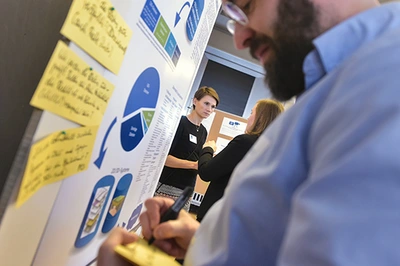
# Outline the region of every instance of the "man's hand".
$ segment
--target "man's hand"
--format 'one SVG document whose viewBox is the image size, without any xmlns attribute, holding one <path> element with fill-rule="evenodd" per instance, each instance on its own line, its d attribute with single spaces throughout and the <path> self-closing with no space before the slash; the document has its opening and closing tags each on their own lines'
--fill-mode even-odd
<svg viewBox="0 0 400 266">
<path fill-rule="evenodd" d="M 142 226 L 142 231 L 143 235 L 146 239 L 150 239 L 153 234 L 155 239 L 154 244 L 165 252 L 172 256 L 179 258 L 184 258 L 192 238 L 200 224 L 195 220 L 186 212 L 182 210 L 179 214 L 178 219 L 159 224 L 161 215 L 175 202 L 172 199 L 160 197 L 154 197 L 154 198 L 146 200 L 145 205 L 147 210 L 140 215 L 140 222 Z"/>
</svg>

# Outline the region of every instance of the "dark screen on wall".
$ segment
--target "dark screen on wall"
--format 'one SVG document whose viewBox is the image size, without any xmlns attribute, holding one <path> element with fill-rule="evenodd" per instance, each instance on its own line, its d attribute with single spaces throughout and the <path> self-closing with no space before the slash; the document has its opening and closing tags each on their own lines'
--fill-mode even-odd
<svg viewBox="0 0 400 266">
<path fill-rule="evenodd" d="M 218 105 L 218 109 L 235 115 L 242 116 L 244 112 L 255 78 L 254 77 L 228 67 L 210 60 L 209 59 L 201 82 L 201 86 L 209 86 L 214 88 L 220 96 L 220 104 Z"/>
</svg>

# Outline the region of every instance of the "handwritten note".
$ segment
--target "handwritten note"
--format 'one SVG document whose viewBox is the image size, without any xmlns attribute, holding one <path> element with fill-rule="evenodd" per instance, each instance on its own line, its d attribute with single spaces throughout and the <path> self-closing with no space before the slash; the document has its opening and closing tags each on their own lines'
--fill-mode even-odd
<svg viewBox="0 0 400 266">
<path fill-rule="evenodd" d="M 59 41 L 47 66 L 34 95 L 31 101 L 31 105 L 41 109 L 47 110 L 68 119 L 83 125 L 98 125 L 100 124 L 109 101 L 114 90 L 114 86 L 104 78 L 97 72 L 93 70 L 69 48 L 61 41 Z"/>
<path fill-rule="evenodd" d="M 43 186 L 63 179 L 67 177 L 87 169 L 91 155 L 98 128 L 98 126 L 92 126 L 88 127 L 83 127 L 54 133 L 32 145 L 27 164 L 17 199 L 16 205 L 19 207 L 25 202 Z"/>
<path fill-rule="evenodd" d="M 114 8 L 112 4 L 109 0 L 74 0 L 72 4 L 68 15 L 61 30 L 61 34 L 68 38 L 74 42 L 112 72 L 118 74 L 120 68 L 130 40 L 132 36 L 132 31 L 121 16 Z"/>
<path fill-rule="evenodd" d="M 115 251 L 129 261 L 134 263 L 139 266 L 157 266 L 161 265 L 166 266 L 179 266 L 180 264 L 175 261 L 175 258 L 170 256 L 159 249 L 153 245 L 148 245 L 147 241 L 143 239 L 139 239 L 138 241 L 127 245 L 126 246 L 120 245 L 115 248 Z"/>
</svg>

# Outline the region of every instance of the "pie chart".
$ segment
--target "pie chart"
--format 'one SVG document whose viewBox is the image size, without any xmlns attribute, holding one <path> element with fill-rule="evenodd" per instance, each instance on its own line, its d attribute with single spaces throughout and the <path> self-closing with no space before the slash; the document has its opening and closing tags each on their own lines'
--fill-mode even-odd
<svg viewBox="0 0 400 266">
<path fill-rule="evenodd" d="M 121 127 L 121 133 L 120 135 L 122 148 L 128 152 L 133 150 L 141 141 L 148 130 L 153 120 L 156 106 L 158 99 L 160 87 L 160 77 L 158 71 L 153 67 L 149 67 L 141 73 L 135 82 L 132 88 L 125 107 Z"/>
</svg>

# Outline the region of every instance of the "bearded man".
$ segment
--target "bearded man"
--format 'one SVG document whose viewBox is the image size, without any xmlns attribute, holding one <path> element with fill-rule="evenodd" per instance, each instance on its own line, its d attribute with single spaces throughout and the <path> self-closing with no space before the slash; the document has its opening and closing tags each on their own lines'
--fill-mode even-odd
<svg viewBox="0 0 400 266">
<path fill-rule="evenodd" d="M 200 225 L 183 211 L 177 220 L 159 224 L 160 215 L 173 203 L 160 197 L 146 201 L 147 210 L 140 216 L 145 238 L 156 237 L 155 244 L 171 255 L 185 258 L 185 265 L 228 265 L 337 266 L 400 265 L 399 241 L 400 237 L 400 64 L 400 3 L 380 5 L 374 0 L 224 0 L 223 5 L 225 12 L 235 20 L 234 42 L 238 49 L 250 48 L 251 54 L 265 66 L 267 82 L 274 96 L 281 101 L 297 96 L 296 104 L 274 121 L 235 170 L 223 198 L 210 209 Z M 117 244 L 135 241 L 137 237 L 119 229 L 114 231 L 100 249 L 99 263 L 118 259 L 111 249 Z"/>
</svg>

